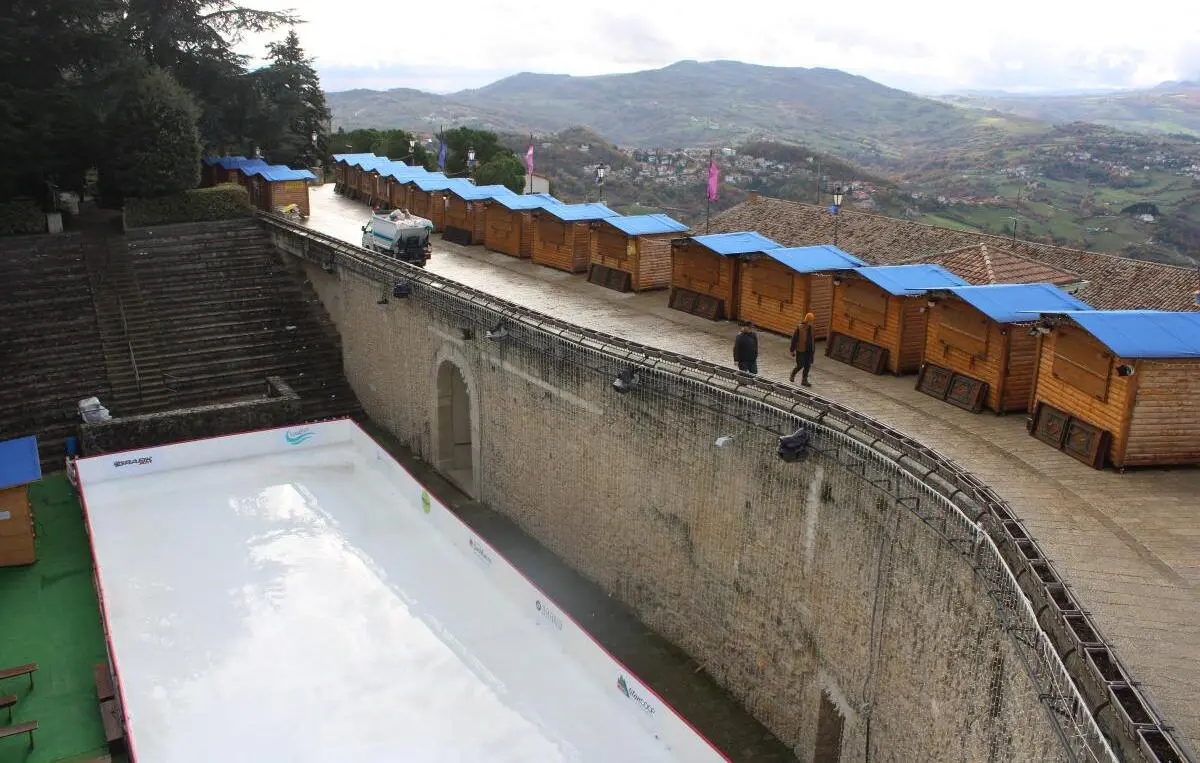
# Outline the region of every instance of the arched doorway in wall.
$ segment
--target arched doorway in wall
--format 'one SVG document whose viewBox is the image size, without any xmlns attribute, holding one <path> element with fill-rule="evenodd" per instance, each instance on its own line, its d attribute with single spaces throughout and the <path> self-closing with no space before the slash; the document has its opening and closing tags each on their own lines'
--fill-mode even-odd
<svg viewBox="0 0 1200 763">
<path fill-rule="evenodd" d="M 477 448 L 475 427 L 472 409 L 473 402 L 468 385 L 458 365 L 451 360 L 442 360 L 437 369 L 437 404 L 435 455 L 437 469 L 471 497 L 477 497 Z"/>
</svg>

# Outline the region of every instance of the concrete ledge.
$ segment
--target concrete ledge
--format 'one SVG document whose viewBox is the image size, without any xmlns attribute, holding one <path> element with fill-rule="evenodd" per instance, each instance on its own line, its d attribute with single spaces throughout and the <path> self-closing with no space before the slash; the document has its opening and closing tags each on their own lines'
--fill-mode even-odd
<svg viewBox="0 0 1200 763">
<path fill-rule="evenodd" d="M 200 406 L 119 418 L 97 424 L 82 424 L 80 428 L 82 452 L 85 456 L 160 445 L 178 441 L 211 437 L 288 425 L 302 420 L 300 397 L 278 376 L 267 377 L 266 396 L 260 399 L 232 403 Z"/>
</svg>

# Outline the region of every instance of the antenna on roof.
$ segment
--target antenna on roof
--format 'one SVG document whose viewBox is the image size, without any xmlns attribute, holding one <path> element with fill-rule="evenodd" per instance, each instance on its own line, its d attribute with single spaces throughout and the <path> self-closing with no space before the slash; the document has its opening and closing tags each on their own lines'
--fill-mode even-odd
<svg viewBox="0 0 1200 763">
<path fill-rule="evenodd" d="M 1016 199 L 1014 207 L 1014 216 L 1011 218 L 1014 225 L 1012 243 L 1014 247 L 1017 242 L 1019 214 L 1019 207 L 1022 188 L 1018 187 Z"/>
</svg>

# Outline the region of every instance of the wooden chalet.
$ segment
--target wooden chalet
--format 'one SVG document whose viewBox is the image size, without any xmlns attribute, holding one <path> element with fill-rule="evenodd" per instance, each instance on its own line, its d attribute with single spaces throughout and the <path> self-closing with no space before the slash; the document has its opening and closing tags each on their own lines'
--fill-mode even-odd
<svg viewBox="0 0 1200 763">
<path fill-rule="evenodd" d="M 483 244 L 485 232 L 485 204 L 487 200 L 502 196 L 518 196 L 504 185 L 471 186 L 455 186 L 447 189 L 445 216 L 443 238 L 448 241 L 462 245 Z"/>
<path fill-rule="evenodd" d="M 434 225 L 434 231 L 442 230 L 444 220 L 445 204 L 444 198 L 446 189 L 456 184 L 469 183 L 465 180 L 450 178 L 441 173 L 428 173 L 428 176 L 418 176 L 411 180 L 413 187 L 409 195 L 410 202 L 409 211 L 416 215 L 430 220 Z"/>
<path fill-rule="evenodd" d="M 310 213 L 309 183 L 317 178 L 310 170 L 296 170 L 283 166 L 266 166 L 247 169 L 247 178 L 249 194 L 254 206 L 265 211 L 276 211 L 295 203 L 303 216 L 308 217 Z"/>
<path fill-rule="evenodd" d="M 418 166 L 399 167 L 394 165 L 388 174 L 386 186 L 386 204 L 393 209 L 409 209 L 412 201 L 411 193 L 414 187 L 411 181 L 418 177 L 425 177 L 431 175 L 425 168 Z"/>
<path fill-rule="evenodd" d="M 249 190 L 249 172 L 254 169 L 268 166 L 264 160 L 255 158 L 251 159 L 240 158 L 223 164 L 225 169 L 223 183 L 238 183 Z"/>
<path fill-rule="evenodd" d="M 669 297 L 669 307 L 716 320 L 723 320 L 737 316 L 738 280 L 740 274 L 739 259 L 771 249 L 781 248 L 779 244 L 754 231 L 744 231 L 679 238 L 672 241 L 672 262 Z"/>
<path fill-rule="evenodd" d="M 532 257 L 533 241 L 535 232 L 533 212 L 550 204 L 560 204 L 557 200 L 547 194 L 526 194 L 522 195 L 496 197 L 484 201 L 484 231 L 483 244 L 487 249 L 503 253 L 513 257 L 528 258 Z"/>
<path fill-rule="evenodd" d="M 886 370 L 897 375 L 918 372 L 922 363 L 928 316 L 925 294 L 932 289 L 969 285 L 965 281 L 936 265 L 915 264 L 907 265 L 866 267 L 835 274 L 829 336 L 826 348 L 827 356 L 877 374 Z"/>
<path fill-rule="evenodd" d="M 1098 469 L 1108 462 L 1117 467 L 1200 464 L 1200 317 L 1200 313 L 1133 310 L 1064 312 L 1044 315 L 1037 329 L 1041 335 L 1030 426 L 1031 435 Z"/>
<path fill-rule="evenodd" d="M 688 226 L 662 214 L 612 217 L 599 221 L 594 227 L 590 241 L 591 249 L 588 277 L 589 282 L 620 291 L 641 291 L 664 288 L 670 286 L 671 268 L 671 241 L 676 237 L 689 231 Z"/>
<path fill-rule="evenodd" d="M 1038 339 L 1029 331 L 1042 312 L 1090 310 L 1089 306 L 1060 289 L 1048 284 L 997 284 L 955 287 L 929 293 L 924 359 L 917 382 L 918 390 L 972 412 L 978 412 L 985 407 L 999 414 L 1028 410 L 1037 362 Z"/>
<path fill-rule="evenodd" d="M 377 194 L 379 175 L 379 169 L 389 167 L 392 161 L 386 157 L 376 157 L 356 160 L 351 163 L 350 170 L 351 183 L 350 192 L 351 197 L 362 201 L 368 204 L 373 204 Z"/>
<path fill-rule="evenodd" d="M 346 154 L 337 154 L 333 155 L 333 168 L 335 180 L 335 192 L 340 193 L 346 193 L 349 181 L 349 173 L 350 163 L 356 160 L 378 158 L 374 153 L 348 153 Z"/>
<path fill-rule="evenodd" d="M 591 251 L 592 223 L 618 215 L 603 203 L 566 204 L 548 205 L 534 211 L 535 231 L 531 259 L 535 263 L 573 273 L 585 273 L 590 263 Z"/>
<path fill-rule="evenodd" d="M 201 176 L 200 187 L 210 187 L 218 184 L 223 181 L 223 169 L 219 164 L 221 157 L 215 156 L 204 156 L 201 161 Z"/>
<path fill-rule="evenodd" d="M 813 326 L 814 339 L 827 338 L 833 302 L 833 273 L 853 269 L 868 264 L 834 246 L 822 245 L 806 247 L 782 247 L 753 252 L 743 257 L 740 263 L 739 288 L 736 317 L 773 332 L 790 335 L 808 312 L 812 312 L 815 318 Z"/>
</svg>

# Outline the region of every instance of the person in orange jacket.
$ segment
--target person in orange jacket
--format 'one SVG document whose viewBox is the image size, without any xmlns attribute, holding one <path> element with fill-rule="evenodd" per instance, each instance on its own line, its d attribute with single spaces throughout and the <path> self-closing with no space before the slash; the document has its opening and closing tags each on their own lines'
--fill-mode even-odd
<svg viewBox="0 0 1200 763">
<path fill-rule="evenodd" d="M 792 334 L 789 353 L 795 358 L 795 365 L 790 376 L 790 381 L 794 384 L 797 373 L 802 372 L 801 385 L 808 387 L 812 386 L 808 379 L 815 353 L 815 345 L 813 325 L 815 318 L 813 312 L 808 312 Z"/>
</svg>

